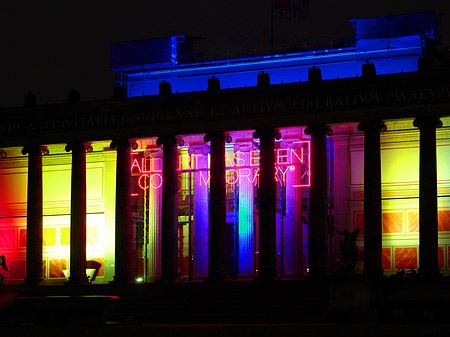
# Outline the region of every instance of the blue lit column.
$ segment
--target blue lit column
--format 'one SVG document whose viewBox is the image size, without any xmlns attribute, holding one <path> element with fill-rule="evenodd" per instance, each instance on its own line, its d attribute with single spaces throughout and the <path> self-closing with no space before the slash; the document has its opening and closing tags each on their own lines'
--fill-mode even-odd
<svg viewBox="0 0 450 337">
<path fill-rule="evenodd" d="M 311 135 L 311 175 L 310 198 L 308 245 L 309 247 L 309 272 L 310 276 L 319 278 L 327 276 L 328 272 L 328 212 L 327 179 L 327 152 L 326 135 L 331 135 L 331 131 L 326 125 L 312 125 L 305 128 L 305 134 Z"/>
<path fill-rule="evenodd" d="M 175 281 L 178 277 L 178 185 L 178 179 L 177 166 L 178 162 L 177 147 L 179 139 L 173 136 L 159 137 L 156 145 L 163 145 L 163 174 L 162 197 L 162 217 L 161 240 L 161 281 Z"/>
<path fill-rule="evenodd" d="M 414 126 L 420 128 L 420 154 L 419 177 L 419 275 L 425 278 L 437 278 L 440 272 L 438 262 L 438 214 L 437 191 L 437 171 L 436 148 L 436 128 L 442 127 L 442 121 L 437 117 L 421 117 L 414 120 Z"/>
<path fill-rule="evenodd" d="M 27 228 L 26 273 L 25 284 L 33 285 L 42 283 L 43 279 L 42 270 L 43 227 L 43 198 L 42 175 L 42 154 L 48 154 L 47 147 L 34 145 L 35 146 L 25 146 L 22 150 L 23 155 L 28 154 L 28 173 L 27 196 Z"/>
<path fill-rule="evenodd" d="M 92 147 L 87 143 L 76 142 L 67 144 L 65 148 L 67 152 L 72 151 L 71 195 L 71 210 L 70 243 L 70 271 L 69 284 L 73 285 L 84 284 L 88 283 L 88 279 L 86 273 L 86 151 L 92 151 Z"/>
<path fill-rule="evenodd" d="M 286 212 L 284 228 L 284 274 L 289 277 L 297 277 L 301 274 L 302 268 L 302 203 L 301 188 L 295 185 L 300 185 L 301 181 L 301 167 L 291 162 L 291 167 L 295 167 L 294 171 L 287 167 L 285 184 L 286 186 Z M 299 144 L 289 143 L 285 146 L 293 151 L 299 150 L 301 146 Z"/>
<path fill-rule="evenodd" d="M 358 130 L 364 131 L 364 226 L 364 274 L 369 277 L 381 277 L 383 274 L 382 261 L 382 211 L 381 188 L 381 165 L 380 142 L 380 131 L 387 129 L 382 121 L 370 121 L 368 122 L 363 122 L 358 125 Z"/>
<path fill-rule="evenodd" d="M 282 136 L 278 132 L 272 129 L 255 130 L 253 137 L 260 139 L 260 173 L 259 196 L 259 266 L 258 279 L 263 280 L 271 280 L 275 279 L 277 274 L 276 265 L 276 193 L 275 168 L 274 137 L 278 139 Z"/>
<path fill-rule="evenodd" d="M 209 189 L 208 178 L 209 174 L 208 169 L 208 150 L 205 143 L 202 145 L 197 145 L 189 147 L 189 153 L 193 155 L 195 168 L 196 170 L 194 174 L 194 218 L 193 227 L 194 237 L 193 241 L 194 273 L 194 277 L 199 278 L 204 278 L 208 276 L 208 256 L 209 210 Z"/>
<path fill-rule="evenodd" d="M 254 276 L 255 269 L 254 266 L 254 198 L 253 167 L 248 168 L 238 168 L 239 176 L 239 202 L 238 229 L 238 236 L 239 240 L 238 244 L 239 250 L 239 276 Z M 250 150 L 253 150 L 252 142 L 240 142 L 235 144 L 235 152 L 238 151 L 242 152 L 245 158 L 250 158 Z M 248 166 L 251 160 L 247 160 Z"/>
<path fill-rule="evenodd" d="M 207 134 L 204 138 L 205 142 L 211 142 L 210 176 L 210 193 L 209 216 L 209 268 L 208 279 L 211 281 L 220 281 L 224 279 L 226 275 L 226 248 L 225 244 L 226 230 L 226 191 L 225 168 L 225 140 L 227 137 L 221 132 Z"/>
<path fill-rule="evenodd" d="M 131 150 L 136 148 L 136 143 L 131 142 L 127 139 L 121 139 L 111 142 L 110 147 L 117 150 L 116 179 L 115 234 L 115 268 L 114 283 L 127 283 L 132 282 L 132 254 L 133 232 L 131 198 L 131 176 L 130 169 L 132 161 L 131 154 Z"/>
</svg>

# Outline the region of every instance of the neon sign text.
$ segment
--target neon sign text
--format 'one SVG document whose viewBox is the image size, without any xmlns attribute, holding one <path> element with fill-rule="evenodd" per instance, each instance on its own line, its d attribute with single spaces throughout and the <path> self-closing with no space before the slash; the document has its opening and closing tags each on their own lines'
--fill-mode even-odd
<svg viewBox="0 0 450 337">
<path fill-rule="evenodd" d="M 284 185 L 286 184 L 288 172 L 298 172 L 295 176 L 295 181 L 291 181 L 292 187 L 305 187 L 310 185 L 310 141 L 303 141 L 301 142 L 294 142 L 296 148 L 281 148 L 275 150 L 275 163 L 274 180 Z M 240 182 L 245 181 L 259 186 L 260 168 L 259 169 L 260 150 L 252 150 L 247 152 L 240 151 L 232 152 L 226 152 L 225 157 L 226 172 L 225 178 L 227 185 L 234 185 Z M 144 190 L 151 188 L 156 189 L 161 187 L 163 182 L 162 175 L 162 157 L 139 157 L 135 155 L 130 169 L 132 174 L 140 174 L 137 178 L 137 183 L 140 188 Z M 208 185 L 210 180 L 210 155 L 194 154 L 180 154 L 178 157 L 178 164 L 179 180 L 182 184 L 180 174 L 190 172 L 198 172 L 198 177 L 195 183 L 201 186 Z"/>
</svg>

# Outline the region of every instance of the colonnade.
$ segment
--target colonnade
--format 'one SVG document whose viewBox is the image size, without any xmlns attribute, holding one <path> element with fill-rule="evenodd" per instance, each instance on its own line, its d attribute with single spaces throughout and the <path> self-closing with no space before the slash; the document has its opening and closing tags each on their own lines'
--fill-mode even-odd
<svg viewBox="0 0 450 337">
<path fill-rule="evenodd" d="M 436 117 L 421 118 L 414 120 L 414 125 L 420 129 L 420 198 L 419 204 L 420 218 L 419 247 L 420 251 L 419 274 L 431 278 L 439 276 L 438 257 L 436 147 L 436 128 L 442 126 L 442 122 Z M 380 156 L 380 134 L 385 128 L 383 121 L 361 122 L 358 127 L 365 135 L 364 152 L 364 274 L 370 277 L 379 277 L 383 274 L 382 261 L 381 163 Z M 309 275 L 314 278 L 321 278 L 328 275 L 328 233 L 327 158 L 326 137 L 331 135 L 331 129 L 322 123 L 306 127 L 305 133 L 311 136 L 311 170 L 309 236 Z M 259 238 L 259 266 L 258 279 L 271 280 L 276 278 L 276 181 L 272 178 L 275 168 L 274 141 L 281 136 L 275 128 L 257 129 L 252 136 L 260 139 Z M 226 214 L 225 143 L 232 140 L 224 131 L 206 134 L 204 141 L 210 142 L 211 156 L 210 173 L 208 261 L 207 280 L 220 281 L 226 277 L 226 251 L 225 242 Z M 132 250 L 131 189 L 131 151 L 136 144 L 126 138 L 111 142 L 111 148 L 117 149 L 115 235 L 115 283 L 132 283 L 131 261 Z M 182 140 L 175 136 L 158 138 L 157 144 L 163 147 L 162 223 L 161 232 L 161 281 L 173 281 L 178 277 L 177 238 L 178 221 L 177 164 L 177 146 L 182 145 Z M 93 150 L 88 143 L 77 142 L 66 145 L 66 151 L 72 151 L 70 276 L 69 284 L 82 284 L 87 282 L 86 270 L 86 152 Z M 26 284 L 39 284 L 42 280 L 42 155 L 49 152 L 42 145 L 25 146 L 21 152 L 28 155 L 27 257 Z"/>
</svg>

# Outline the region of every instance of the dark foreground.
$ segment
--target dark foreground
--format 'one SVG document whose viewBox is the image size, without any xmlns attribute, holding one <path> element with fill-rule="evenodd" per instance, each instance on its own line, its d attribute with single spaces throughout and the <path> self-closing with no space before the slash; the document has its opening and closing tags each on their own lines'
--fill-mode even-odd
<svg viewBox="0 0 450 337">
<path fill-rule="evenodd" d="M 0 330 L 4 336 L 73 336 L 98 334 L 113 336 L 129 336 L 133 334 L 157 336 L 366 336 L 450 336 L 450 280 L 444 278 L 433 281 L 414 279 L 384 279 L 376 281 L 357 278 L 343 280 L 333 279 L 321 280 L 284 280 L 268 282 L 256 281 L 229 281 L 218 283 L 196 282 L 184 282 L 148 284 L 71 286 L 67 285 L 20 286 L 0 285 Z"/>
<path fill-rule="evenodd" d="M 450 325 L 429 325 L 375 324 L 304 324 L 302 325 L 181 325 L 158 326 L 160 325 L 126 326 L 122 325 L 114 326 L 109 325 L 89 327 L 84 326 L 66 327 L 44 327 L 26 326 L 2 328 L 2 333 L 6 336 L 44 336 L 48 337 L 73 336 L 141 336 L 164 337 L 187 336 L 210 337 L 235 337 L 239 336 L 278 337 L 301 336 L 311 337 L 320 336 L 341 337 L 368 336 L 402 336 L 421 337 L 450 336 Z"/>
</svg>

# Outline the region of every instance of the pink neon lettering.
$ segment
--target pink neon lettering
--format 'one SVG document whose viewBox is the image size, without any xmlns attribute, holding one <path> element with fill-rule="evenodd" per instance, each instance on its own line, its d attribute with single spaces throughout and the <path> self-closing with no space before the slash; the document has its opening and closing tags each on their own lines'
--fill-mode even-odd
<svg viewBox="0 0 450 337">
<path fill-rule="evenodd" d="M 244 157 L 245 153 L 240 151 L 237 151 L 234 155 L 235 162 L 237 167 L 245 166 L 246 164 L 245 158 Z"/>
<path fill-rule="evenodd" d="M 256 180 L 257 182 L 258 187 L 259 185 L 259 179 L 260 173 L 259 175 L 260 169 L 259 167 L 258 167 L 255 172 L 252 182 L 254 185 Z"/>
<path fill-rule="evenodd" d="M 242 168 L 244 169 L 239 169 L 239 180 L 240 180 L 244 177 L 246 177 L 249 183 L 253 182 L 252 181 L 250 177 L 251 175 L 251 170 L 247 168 Z M 243 173 L 246 172 L 246 174 Z"/>
<path fill-rule="evenodd" d="M 279 166 L 278 171 L 281 172 L 282 176 L 282 182 L 285 183 L 286 181 L 286 174 L 287 170 L 291 167 L 287 166 L 286 165 L 284 172 L 283 169 L 284 168 L 280 167 Z"/>
<path fill-rule="evenodd" d="M 258 166 L 259 164 L 259 151 L 253 150 L 251 150 L 250 153 L 250 166 Z M 258 153 L 258 155 L 257 156 L 254 154 Z"/>
<path fill-rule="evenodd" d="M 234 167 L 234 162 L 230 157 L 228 153 L 225 153 L 226 168 L 227 167 Z"/>
<path fill-rule="evenodd" d="M 288 163 L 287 158 L 288 158 L 288 154 L 287 154 L 290 149 L 278 149 L 277 152 L 277 164 L 284 164 Z"/>
<path fill-rule="evenodd" d="M 179 165 L 178 166 L 178 170 L 182 170 L 183 168 L 183 164 L 186 164 L 188 168 L 186 169 L 191 169 L 190 164 L 190 156 L 188 155 L 179 155 L 178 158 Z M 187 158 L 187 161 L 183 160 L 183 158 Z"/>
<path fill-rule="evenodd" d="M 304 161 L 304 152 L 303 147 L 299 149 L 291 149 L 291 154 L 290 163 L 294 163 L 294 155 L 296 159 L 297 157 L 298 162 L 303 163 Z M 295 150 L 300 150 L 300 156 L 297 154 Z"/>
<path fill-rule="evenodd" d="M 298 149 L 276 149 L 275 156 L 275 172 L 274 177 L 275 181 L 285 184 L 287 171 L 302 170 L 300 181 L 292 187 L 299 187 L 310 186 L 310 162 L 308 161 L 310 152 L 310 141 L 301 141 L 293 143 L 300 144 Z M 248 152 L 237 151 L 233 154 L 229 153 L 225 153 L 225 161 L 228 167 L 225 178 L 227 184 L 232 185 L 237 184 L 241 179 L 245 179 L 255 185 L 259 186 L 259 181 L 260 171 L 259 167 L 254 167 L 259 165 L 260 155 L 260 150 L 252 150 Z M 141 189 L 145 190 L 150 187 L 154 188 L 158 188 L 162 186 L 162 175 L 157 173 L 162 173 L 162 159 L 153 157 L 149 158 L 143 157 L 139 160 L 133 157 L 133 162 L 131 168 L 131 172 L 139 172 L 141 175 L 138 180 L 138 184 Z M 210 175 L 208 171 L 199 167 L 200 157 L 204 154 L 178 155 L 178 170 L 187 170 L 196 169 L 200 173 L 198 183 L 201 185 L 208 185 L 210 181 Z M 208 153 L 208 168 L 210 168 L 210 156 Z M 184 182 L 180 180 L 181 188 Z M 132 153 L 135 155 L 140 153 Z"/>
<path fill-rule="evenodd" d="M 181 190 L 183 189 L 183 182 L 181 178 L 179 177 L 178 176 L 178 180 L 180 184 L 180 189 L 179 187 L 178 193 L 182 191 Z"/>
<path fill-rule="evenodd" d="M 141 162 L 142 162 L 141 166 L 142 168 L 142 172 L 148 173 L 151 172 L 151 159 L 143 157 Z M 148 170 L 147 168 L 147 162 L 149 162 L 150 166 Z"/>
<path fill-rule="evenodd" d="M 194 169 L 198 169 L 198 160 L 197 158 L 202 155 L 200 154 L 192 154 L 192 161 L 194 164 Z"/>
<path fill-rule="evenodd" d="M 236 184 L 239 180 L 239 175 L 237 170 L 235 169 L 230 169 L 226 171 L 226 181 L 227 183 L 232 185 Z M 231 175 L 232 176 L 234 180 L 231 181 L 227 178 Z"/>
<path fill-rule="evenodd" d="M 160 187 L 161 187 L 162 183 L 162 175 L 160 174 L 154 174 L 150 176 L 150 184 L 152 188 L 156 188 L 156 189 Z M 159 184 L 155 184 L 154 182 L 154 178 L 156 177 L 159 178 Z"/>
<path fill-rule="evenodd" d="M 137 159 L 134 159 L 133 163 L 131 167 L 131 171 L 133 171 L 133 168 L 136 167 L 137 167 L 139 172 L 142 173 L 142 171 L 140 167 Z"/>
<path fill-rule="evenodd" d="M 200 171 L 199 174 L 200 172 L 200 186 L 207 185 L 208 185 L 210 180 L 210 176 L 207 171 L 206 173 L 207 175 L 207 180 L 204 176 L 204 171 Z"/>
<path fill-rule="evenodd" d="M 146 190 L 151 186 L 146 184 L 145 177 L 149 178 L 149 175 L 146 174 L 142 174 L 139 178 L 138 183 L 139 187 L 144 190 Z M 144 178 L 144 186 L 142 186 L 142 178 Z"/>
</svg>

